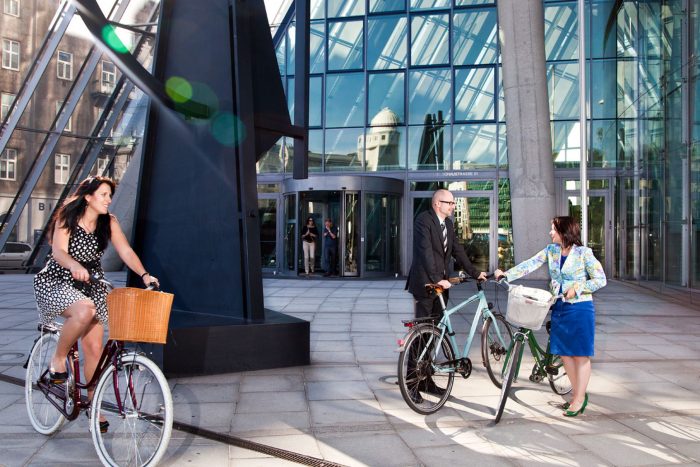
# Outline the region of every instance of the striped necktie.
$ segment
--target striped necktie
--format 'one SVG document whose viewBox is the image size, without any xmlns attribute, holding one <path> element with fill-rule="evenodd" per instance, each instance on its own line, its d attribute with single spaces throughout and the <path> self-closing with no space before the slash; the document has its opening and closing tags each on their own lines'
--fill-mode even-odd
<svg viewBox="0 0 700 467">
<path fill-rule="evenodd" d="M 447 250 L 447 244 L 446 225 L 443 221 L 441 224 L 443 243 L 443 249 L 445 253 Z"/>
</svg>

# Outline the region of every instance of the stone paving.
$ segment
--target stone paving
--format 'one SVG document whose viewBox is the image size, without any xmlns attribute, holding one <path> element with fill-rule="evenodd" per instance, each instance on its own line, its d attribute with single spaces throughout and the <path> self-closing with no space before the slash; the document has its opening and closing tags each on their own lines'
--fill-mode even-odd
<svg viewBox="0 0 700 467">
<path fill-rule="evenodd" d="M 545 383 L 536 384 L 520 377 L 500 424 L 492 423 L 499 393 L 481 365 L 477 338 L 470 353 L 475 368 L 468 380 L 457 379 L 449 402 L 437 413 L 426 417 L 413 412 L 405 404 L 396 385 L 396 341 L 405 333 L 400 321 L 412 315 L 412 299 L 403 289 L 404 280 L 327 280 L 313 279 L 264 279 L 265 307 L 311 321 L 311 362 L 309 366 L 200 377 L 171 379 L 177 421 L 333 462 L 352 466 L 539 465 L 700 465 L 700 311 L 631 285 L 613 281 L 596 295 L 597 317 L 596 354 L 586 413 L 575 419 L 564 418 L 556 405 L 562 402 Z M 27 418 L 22 387 L 0 380 L 0 465 L 61 465 L 98 465 L 85 418 L 77 419 L 49 438 L 34 432 Z M 0 373 L 23 378 L 22 366 L 35 334 L 36 314 L 30 275 L 4 275 L 0 277 Z M 270 466 L 293 465 L 288 461 L 176 431 L 163 464 L 183 466 Z M 473 282 L 453 288 L 452 302 L 476 292 Z M 462 316 L 456 326 L 465 333 L 472 316 Z M 123 273 L 110 276 L 123 284 Z M 506 295 L 498 294 L 502 304 Z"/>
</svg>

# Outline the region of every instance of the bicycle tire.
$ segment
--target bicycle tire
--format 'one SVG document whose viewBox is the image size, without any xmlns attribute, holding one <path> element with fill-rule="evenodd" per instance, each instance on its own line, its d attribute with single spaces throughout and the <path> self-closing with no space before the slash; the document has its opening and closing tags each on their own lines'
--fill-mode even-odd
<svg viewBox="0 0 700 467">
<path fill-rule="evenodd" d="M 420 414 L 427 415 L 437 412 L 446 402 L 451 392 L 454 382 L 454 372 L 435 373 L 432 368 L 434 363 L 440 363 L 454 360 L 454 351 L 450 341 L 446 337 L 442 340 L 440 349 L 437 353 L 430 351 L 426 352 L 426 358 L 418 362 L 414 361 L 430 343 L 431 347 L 441 334 L 439 328 L 429 325 L 415 327 L 407 338 L 404 346 L 404 350 L 400 353 L 398 363 L 398 378 L 400 390 L 403 398 L 411 409 Z M 432 387 L 428 387 L 429 381 L 433 382 Z M 429 342 L 432 336 L 433 341 Z"/>
<path fill-rule="evenodd" d="M 120 357 L 119 368 L 112 365 L 102 374 L 97 385 L 91 410 L 90 427 L 95 448 L 102 463 L 108 466 L 154 466 L 161 460 L 168 446 L 172 430 L 173 418 L 173 408 L 172 397 L 166 378 L 156 364 L 144 356 L 135 354 L 128 354 Z M 104 416 L 110 424 L 106 433 L 100 432 L 100 416 Z M 117 393 L 122 405 L 121 411 L 117 402 Z"/>
<path fill-rule="evenodd" d="M 49 435 L 57 432 L 65 421 L 65 416 L 46 398 L 55 396 L 45 395 L 36 384 L 41 376 L 49 366 L 52 357 L 56 349 L 59 335 L 51 333 L 43 333 L 33 346 L 28 361 L 25 379 L 25 401 L 29 418 L 32 426 L 39 433 Z"/>
<path fill-rule="evenodd" d="M 517 361 L 520 357 L 521 350 L 523 343 L 521 339 L 515 339 L 510 356 L 507 361 L 505 371 L 506 379 L 502 386 L 495 421 L 496 425 L 501 419 L 509 394 L 518 366 Z"/>
<path fill-rule="evenodd" d="M 548 378 L 550 386 L 554 393 L 561 395 L 565 395 L 571 392 L 573 388 L 566 371 L 560 356 L 556 355 L 551 355 L 551 362 L 547 371 Z M 556 374 L 553 374 L 553 370 L 556 370 Z"/>
<path fill-rule="evenodd" d="M 482 360 L 490 379 L 496 387 L 501 388 L 503 376 L 503 365 L 507 350 L 511 345 L 513 337 L 512 329 L 503 316 L 497 313 L 492 316 L 496 319 L 495 323 L 506 343 L 506 348 L 502 345 L 498 338 L 498 334 L 494 331 L 494 322 L 492 317 L 488 317 L 482 326 L 481 339 Z"/>
</svg>

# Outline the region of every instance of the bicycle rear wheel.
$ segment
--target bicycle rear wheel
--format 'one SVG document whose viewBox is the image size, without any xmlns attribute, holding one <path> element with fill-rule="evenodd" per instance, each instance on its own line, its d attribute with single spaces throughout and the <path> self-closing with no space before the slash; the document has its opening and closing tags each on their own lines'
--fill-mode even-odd
<svg viewBox="0 0 700 467">
<path fill-rule="evenodd" d="M 130 354 L 122 357 L 118 369 L 111 365 L 101 376 L 97 385 L 91 410 L 90 426 L 94 445 L 103 464 L 110 466 L 148 466 L 157 464 L 165 454 L 172 430 L 173 416 L 172 396 L 166 379 L 154 362 L 141 355 Z M 103 434 L 100 430 L 100 416 L 104 417 L 109 423 L 108 431 Z"/>
<path fill-rule="evenodd" d="M 504 375 L 505 379 L 501 388 L 501 393 L 496 414 L 495 423 L 499 423 L 503 413 L 509 394 L 513 382 L 515 378 L 516 373 L 523 343 L 521 339 L 516 339 L 513 346 L 510 354 L 507 359 Z"/>
<path fill-rule="evenodd" d="M 558 395 L 565 395 L 572 391 L 573 388 L 566 371 L 560 356 L 556 355 L 551 355 L 551 362 L 547 369 L 548 378 L 551 389 Z"/>
<path fill-rule="evenodd" d="M 37 384 L 41 376 L 49 366 L 58 342 L 58 335 L 51 333 L 43 333 L 35 343 L 31 351 L 27 366 L 25 381 L 25 401 L 30 421 L 34 429 L 41 434 L 49 435 L 57 431 L 65 421 L 65 417 L 47 398 L 56 396 L 44 394 Z M 63 405 L 63 401 L 58 401 L 59 405 Z"/>
<path fill-rule="evenodd" d="M 510 326 L 501 314 L 494 314 L 495 321 L 490 317 L 485 321 L 482 330 L 481 337 L 482 357 L 484 365 L 491 380 L 497 388 L 501 388 L 503 377 L 503 366 L 505 362 L 506 353 L 512 342 L 512 331 Z M 505 346 L 499 341 L 497 329 L 504 341 Z"/>
<path fill-rule="evenodd" d="M 435 372 L 434 367 L 454 359 L 454 352 L 449 339 L 445 338 L 441 342 L 439 350 L 435 348 L 441 333 L 439 329 L 432 326 L 418 326 L 410 333 L 400 354 L 398 364 L 398 380 L 402 396 L 410 408 L 416 412 L 425 415 L 438 411 L 446 402 L 449 397 L 454 381 L 454 372 Z"/>
</svg>

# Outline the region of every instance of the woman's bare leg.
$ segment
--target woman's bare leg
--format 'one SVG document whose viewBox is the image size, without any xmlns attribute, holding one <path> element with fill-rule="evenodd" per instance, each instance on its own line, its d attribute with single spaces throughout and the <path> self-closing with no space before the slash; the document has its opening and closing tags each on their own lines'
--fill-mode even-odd
<svg viewBox="0 0 700 467">
<path fill-rule="evenodd" d="M 576 370 L 574 357 L 568 356 L 561 356 L 562 361 L 566 372 L 569 379 L 572 385 L 573 390 L 572 393 L 572 399 L 571 404 L 577 400 L 577 384 L 576 386 L 577 378 L 577 374 Z M 581 401 L 583 400 L 583 396 L 581 396 Z"/>
<path fill-rule="evenodd" d="M 69 351 L 73 344 L 82 336 L 93 321 L 95 316 L 96 310 L 94 303 L 89 300 L 81 300 L 74 303 L 65 310 L 62 314 L 65 318 L 57 345 L 56 351 L 51 361 L 51 368 L 56 372 L 66 372 L 65 362 Z"/>
</svg>

